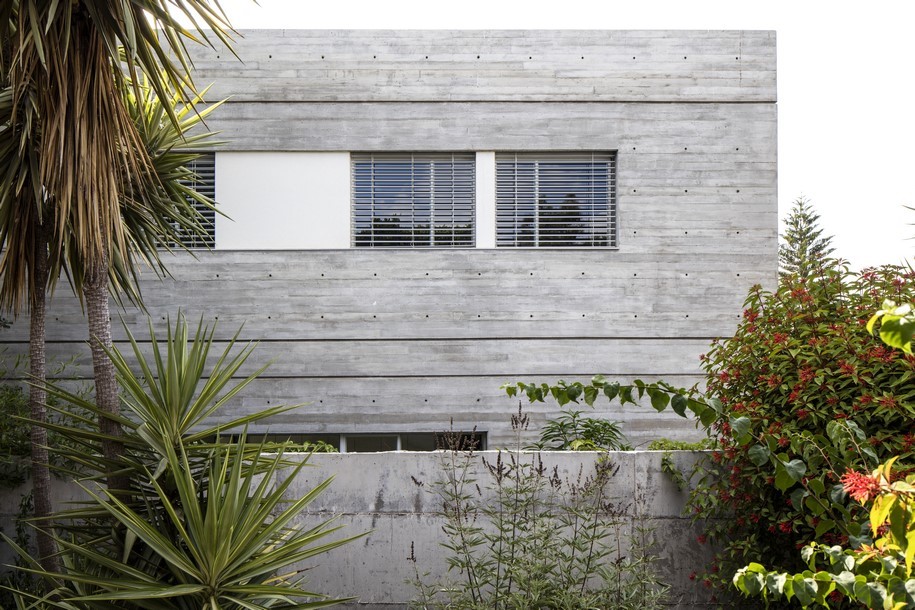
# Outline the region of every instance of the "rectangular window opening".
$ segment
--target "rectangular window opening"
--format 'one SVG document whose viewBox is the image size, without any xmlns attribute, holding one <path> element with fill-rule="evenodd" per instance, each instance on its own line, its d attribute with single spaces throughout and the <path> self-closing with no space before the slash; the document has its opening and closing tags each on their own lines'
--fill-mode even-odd
<svg viewBox="0 0 915 610">
<path fill-rule="evenodd" d="M 475 153 L 353 153 L 352 158 L 352 242 L 355 247 L 450 248 L 474 247 L 475 241 Z"/>
<path fill-rule="evenodd" d="M 214 209 L 186 193 L 185 197 L 198 213 L 197 220 L 203 229 L 202 234 L 180 226 L 176 222 L 172 223 L 179 236 L 178 243 L 168 243 L 169 247 L 176 247 L 180 245 L 189 249 L 212 249 L 215 245 L 215 219 L 216 213 Z M 210 203 L 215 203 L 215 152 L 206 152 L 184 165 L 191 175 L 187 178 L 178 182 L 183 189 L 192 190 L 200 194 Z"/>
<path fill-rule="evenodd" d="M 616 152 L 589 152 L 584 153 L 497 153 L 496 158 L 496 227 L 498 247 L 585 247 L 617 247 L 616 168 Z"/>
</svg>

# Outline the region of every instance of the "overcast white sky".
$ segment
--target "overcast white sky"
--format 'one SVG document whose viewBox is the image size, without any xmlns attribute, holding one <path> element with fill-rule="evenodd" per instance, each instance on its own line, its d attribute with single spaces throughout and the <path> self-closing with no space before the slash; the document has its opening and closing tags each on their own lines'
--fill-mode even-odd
<svg viewBox="0 0 915 610">
<path fill-rule="evenodd" d="M 783 216 L 797 196 L 808 196 L 821 216 L 821 226 L 833 236 L 838 255 L 849 259 L 855 267 L 903 261 L 915 256 L 915 213 L 902 206 L 915 207 L 915 84 L 915 2 L 876 0 L 867 3 L 809 0 L 754 2 L 706 0 L 650 0 L 589 2 L 578 0 L 462 0 L 458 2 L 431 2 L 427 0 L 258 0 L 220 0 L 235 28 L 546 29 L 769 29 L 778 31 L 779 165 L 779 209 Z"/>
</svg>

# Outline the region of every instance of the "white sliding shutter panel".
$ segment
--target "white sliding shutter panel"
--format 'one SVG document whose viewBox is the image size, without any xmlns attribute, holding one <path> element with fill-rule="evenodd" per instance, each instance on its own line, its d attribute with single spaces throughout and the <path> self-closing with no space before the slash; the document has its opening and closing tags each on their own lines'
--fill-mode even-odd
<svg viewBox="0 0 915 610">
<path fill-rule="evenodd" d="M 352 191 L 353 195 L 352 242 L 355 247 L 473 247 L 475 243 L 474 213 L 475 201 L 475 155 L 471 153 L 390 153 L 376 154 L 360 153 L 352 155 Z"/>
<path fill-rule="evenodd" d="M 181 184 L 198 192 L 213 201 L 215 200 L 215 153 L 202 153 L 198 158 L 185 166 L 194 176 L 191 180 L 182 180 Z M 190 200 L 194 207 L 200 214 L 200 222 L 205 231 L 205 236 L 182 230 L 181 244 L 192 249 L 200 249 L 213 248 L 215 244 L 215 212 L 216 211 L 194 200 Z"/>
<path fill-rule="evenodd" d="M 496 169 L 497 247 L 615 247 L 617 242 L 616 178 L 616 152 L 589 152 L 585 153 L 500 153 L 496 155 Z"/>
</svg>

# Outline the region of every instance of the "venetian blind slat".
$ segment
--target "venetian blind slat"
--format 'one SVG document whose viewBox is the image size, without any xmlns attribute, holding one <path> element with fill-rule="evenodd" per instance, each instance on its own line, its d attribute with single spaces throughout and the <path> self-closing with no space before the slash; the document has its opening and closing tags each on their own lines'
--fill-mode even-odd
<svg viewBox="0 0 915 610">
<path fill-rule="evenodd" d="M 617 220 L 616 197 L 616 152 L 548 153 L 500 153 L 496 155 L 496 215 L 497 247 L 616 247 Z"/>
<path fill-rule="evenodd" d="M 396 247 L 413 248 L 436 247 L 450 248 L 473 247 L 475 242 L 474 214 L 475 200 L 475 155 L 471 153 L 388 153 L 380 154 L 358 153 L 352 155 L 352 191 L 353 195 L 352 240 L 355 247 Z"/>
</svg>

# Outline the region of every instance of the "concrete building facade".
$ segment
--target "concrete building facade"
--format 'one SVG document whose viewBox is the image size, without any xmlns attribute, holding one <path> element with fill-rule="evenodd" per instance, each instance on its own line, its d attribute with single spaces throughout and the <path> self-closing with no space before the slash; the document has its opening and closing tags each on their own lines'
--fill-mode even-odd
<svg viewBox="0 0 915 610">
<path fill-rule="evenodd" d="M 425 448 L 442 429 L 478 430 L 491 448 L 506 444 L 513 404 L 498 387 L 506 381 L 586 380 L 598 372 L 623 380 L 660 378 L 684 387 L 701 382 L 699 359 L 712 338 L 733 333 L 749 286 L 775 283 L 777 264 L 776 34 L 768 31 L 250 31 L 230 50 L 195 50 L 195 81 L 213 85 L 207 99 L 229 99 L 207 122 L 226 143 L 211 157 L 216 198 L 223 213 L 214 222 L 213 249 L 166 258 L 174 277 L 163 282 L 149 275 L 142 287 L 150 314 L 159 322 L 178 311 L 218 323 L 217 336 L 227 341 L 243 322 L 242 338 L 261 342 L 250 364 L 274 363 L 224 413 L 228 416 L 278 403 L 312 403 L 269 423 L 269 433 L 318 435 L 349 448 Z M 60 289 L 48 313 L 49 352 L 63 359 L 83 349 L 87 330 L 79 306 Z M 643 409 L 607 410 L 634 442 L 693 434 L 690 424 Z M 15 324 L 0 339 L 20 351 L 27 338 L 26 324 Z M 146 315 L 131 309 L 121 313 L 134 332 L 142 334 Z M 68 372 L 90 377 L 89 357 Z M 557 409 L 549 405 L 534 408 L 536 419 Z"/>
</svg>

